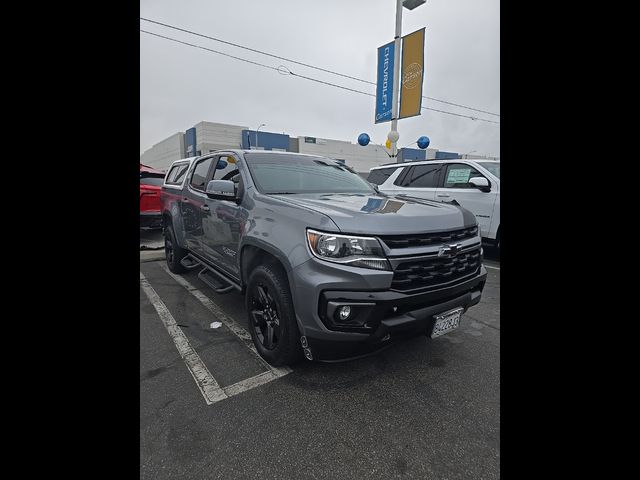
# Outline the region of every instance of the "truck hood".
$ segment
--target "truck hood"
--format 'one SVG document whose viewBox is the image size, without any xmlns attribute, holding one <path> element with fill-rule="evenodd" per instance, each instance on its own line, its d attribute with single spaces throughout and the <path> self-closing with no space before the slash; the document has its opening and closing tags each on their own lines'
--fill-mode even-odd
<svg viewBox="0 0 640 480">
<path fill-rule="evenodd" d="M 382 194 L 311 194 L 277 195 L 279 199 L 329 216 L 342 232 L 347 233 L 382 235 L 424 233 L 450 230 L 473 226 L 477 223 L 474 215 L 460 206 L 411 197 L 386 195 Z"/>
</svg>

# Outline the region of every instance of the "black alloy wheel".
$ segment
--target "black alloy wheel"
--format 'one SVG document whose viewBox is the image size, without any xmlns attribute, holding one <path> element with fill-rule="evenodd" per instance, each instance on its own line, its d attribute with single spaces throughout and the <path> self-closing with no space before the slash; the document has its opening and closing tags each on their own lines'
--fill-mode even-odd
<svg viewBox="0 0 640 480">
<path fill-rule="evenodd" d="M 275 350 L 281 337 L 280 319 L 277 305 L 268 288 L 264 283 L 258 282 L 250 292 L 251 318 L 254 331 L 259 341 L 266 350 Z"/>
</svg>

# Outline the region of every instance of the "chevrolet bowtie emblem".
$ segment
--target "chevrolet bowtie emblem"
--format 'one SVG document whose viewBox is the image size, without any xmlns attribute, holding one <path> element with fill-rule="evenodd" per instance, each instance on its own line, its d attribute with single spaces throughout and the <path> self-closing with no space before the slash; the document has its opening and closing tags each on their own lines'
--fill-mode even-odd
<svg viewBox="0 0 640 480">
<path fill-rule="evenodd" d="M 447 245 L 441 246 L 438 253 L 438 257 L 443 257 L 448 258 L 455 257 L 460 251 L 463 245 L 459 244 L 451 244 Z"/>
</svg>

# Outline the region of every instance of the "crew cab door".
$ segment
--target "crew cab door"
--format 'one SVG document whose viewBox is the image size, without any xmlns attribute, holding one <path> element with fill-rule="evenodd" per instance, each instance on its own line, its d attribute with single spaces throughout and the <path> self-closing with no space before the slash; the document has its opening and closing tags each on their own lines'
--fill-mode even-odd
<svg viewBox="0 0 640 480">
<path fill-rule="evenodd" d="M 491 223 L 493 209 L 497 194 L 497 188 L 491 181 L 471 165 L 462 162 L 445 164 L 441 178 L 440 184 L 435 194 L 436 200 L 449 202 L 454 200 L 475 215 L 481 230 L 481 237 L 488 237 Z M 487 178 L 491 187 L 491 192 L 483 192 L 473 185 L 469 183 L 469 178 L 482 177 Z"/>
<path fill-rule="evenodd" d="M 213 161 L 213 157 L 209 157 L 197 161 L 190 175 L 187 179 L 187 184 L 182 193 L 183 197 L 181 200 L 181 214 L 184 226 L 186 243 L 189 250 L 195 253 L 202 254 L 202 245 L 201 247 L 203 233 L 202 222 L 202 215 L 207 197 L 205 193 L 206 182 L 209 177 Z"/>
<path fill-rule="evenodd" d="M 404 195 L 421 198 L 429 200 L 434 200 L 440 174 L 443 164 L 434 162 L 428 164 L 408 166 L 400 174 L 386 192 L 399 195 Z"/>
<path fill-rule="evenodd" d="M 235 278 L 240 279 L 240 274 L 238 262 L 238 250 L 243 229 L 248 216 L 247 210 L 241 206 L 241 201 L 214 199 L 207 197 L 203 211 L 202 224 L 203 231 L 202 244 L 204 258 Z M 233 180 L 237 185 L 237 190 L 241 199 L 244 192 L 244 183 L 237 164 L 238 159 L 230 154 L 223 154 L 215 157 L 210 180 Z"/>
</svg>

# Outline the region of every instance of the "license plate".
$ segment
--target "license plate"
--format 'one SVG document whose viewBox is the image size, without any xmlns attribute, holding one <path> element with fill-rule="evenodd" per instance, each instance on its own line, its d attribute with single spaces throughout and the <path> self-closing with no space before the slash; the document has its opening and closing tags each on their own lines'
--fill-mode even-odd
<svg viewBox="0 0 640 480">
<path fill-rule="evenodd" d="M 462 308 L 457 308 L 448 312 L 435 316 L 435 323 L 431 334 L 431 338 L 435 338 L 439 336 L 443 335 L 459 327 L 461 316 L 464 309 Z"/>
</svg>

